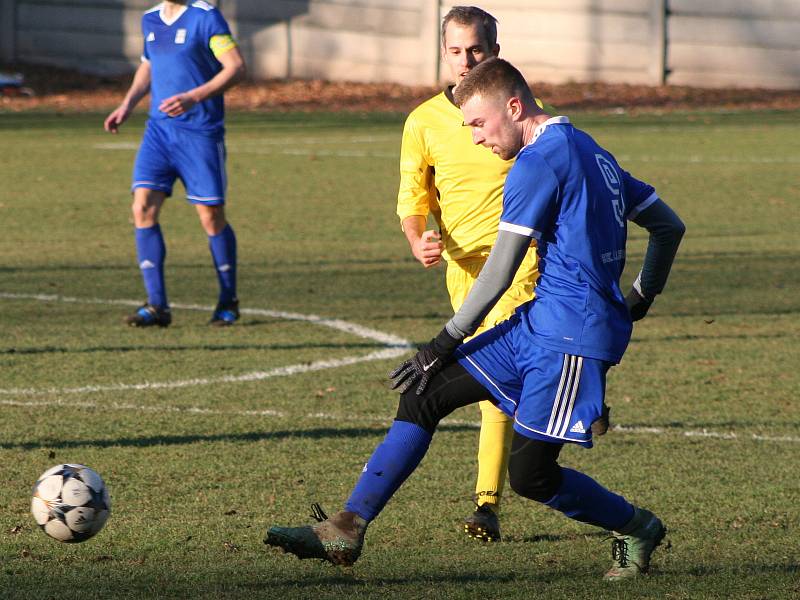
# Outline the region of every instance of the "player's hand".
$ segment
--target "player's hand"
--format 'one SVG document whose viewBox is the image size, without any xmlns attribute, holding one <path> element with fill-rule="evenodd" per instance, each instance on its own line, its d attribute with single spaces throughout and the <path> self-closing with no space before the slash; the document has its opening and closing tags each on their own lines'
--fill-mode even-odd
<svg viewBox="0 0 800 600">
<path fill-rule="evenodd" d="M 187 93 L 182 93 L 170 97 L 163 100 L 157 109 L 171 117 L 176 117 L 186 113 L 197 104 L 197 101 Z"/>
<path fill-rule="evenodd" d="M 441 236 L 436 230 L 427 230 L 421 234 L 420 238 L 412 245 L 412 252 L 415 258 L 424 266 L 428 268 L 438 265 L 441 261 L 441 257 L 444 246 L 441 240 Z"/>
<path fill-rule="evenodd" d="M 119 126 L 126 121 L 131 112 L 125 105 L 121 105 L 111 113 L 109 115 L 104 122 L 104 129 L 108 132 L 114 134 L 118 133 Z"/>
<path fill-rule="evenodd" d="M 417 382 L 416 395 L 421 395 L 430 381 L 444 366 L 462 340 L 453 337 L 444 329 L 430 342 L 421 346 L 415 356 L 404 362 L 388 374 L 392 380 L 391 389 L 397 389 L 402 395 Z"/>
<path fill-rule="evenodd" d="M 653 302 L 653 299 L 648 299 L 639 294 L 635 288 L 632 288 L 625 298 L 627 307 L 633 322 L 643 319 L 644 318 Z"/>
</svg>

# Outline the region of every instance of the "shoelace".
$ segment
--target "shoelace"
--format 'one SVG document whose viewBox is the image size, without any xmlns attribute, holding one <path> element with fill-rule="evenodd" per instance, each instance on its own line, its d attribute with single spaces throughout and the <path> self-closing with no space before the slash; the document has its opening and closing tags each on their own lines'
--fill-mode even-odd
<svg viewBox="0 0 800 600">
<path fill-rule="evenodd" d="M 628 561 L 629 559 L 628 552 L 628 545 L 625 539 L 614 538 L 612 541 L 612 559 L 618 562 L 620 567 L 629 567 Z"/>
<path fill-rule="evenodd" d="M 328 517 L 324 511 L 321 507 L 319 503 L 312 503 L 311 507 L 312 509 L 312 513 L 311 517 L 315 519 L 318 522 L 322 522 L 328 519 Z"/>
</svg>

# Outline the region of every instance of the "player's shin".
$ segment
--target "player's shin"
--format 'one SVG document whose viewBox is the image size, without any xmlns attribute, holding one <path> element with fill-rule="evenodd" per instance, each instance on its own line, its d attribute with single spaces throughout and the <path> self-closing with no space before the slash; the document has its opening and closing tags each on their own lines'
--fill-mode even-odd
<svg viewBox="0 0 800 600">
<path fill-rule="evenodd" d="M 383 441 L 375 450 L 363 469 L 362 474 L 345 505 L 345 510 L 356 514 L 368 522 L 375 518 L 393 495 L 416 468 L 426 453 L 433 435 L 418 425 L 396 419 Z"/>
<path fill-rule="evenodd" d="M 610 491 L 586 475 L 577 471 L 561 467 L 562 481 L 555 495 L 543 503 L 548 506 L 559 511 L 573 519 L 612 531 L 618 530 L 630 521 L 634 513 L 634 507 L 625 498 Z"/>
<path fill-rule="evenodd" d="M 160 225 L 157 224 L 151 227 L 141 228 L 135 228 L 135 237 L 138 260 L 148 298 L 148 303 L 156 307 L 163 308 L 168 306 L 164 277 L 164 265 L 166 254 L 166 249 Z"/>
<path fill-rule="evenodd" d="M 209 246 L 215 266 L 220 288 L 219 303 L 226 304 L 232 302 L 237 298 L 236 290 L 237 246 L 236 236 L 232 227 L 228 224 L 218 235 L 209 236 Z"/>
</svg>

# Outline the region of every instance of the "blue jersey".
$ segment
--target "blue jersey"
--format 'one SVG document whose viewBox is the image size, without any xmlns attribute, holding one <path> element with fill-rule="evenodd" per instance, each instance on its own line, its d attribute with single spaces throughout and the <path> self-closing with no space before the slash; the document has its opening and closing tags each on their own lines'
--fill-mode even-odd
<svg viewBox="0 0 800 600">
<path fill-rule="evenodd" d="M 520 317 L 536 344 L 550 350 L 617 363 L 621 358 L 630 339 L 632 324 L 619 283 L 624 266 L 627 231 L 626 222 L 657 199 L 655 190 L 620 168 L 613 156 L 601 147 L 587 134 L 573 127 L 566 117 L 554 117 L 538 127 L 532 142 L 521 150 L 506 180 L 500 228 L 537 238 L 540 276 L 536 290 L 537 299 L 520 309 Z"/>
<path fill-rule="evenodd" d="M 163 100 L 177 94 L 182 93 L 206 83 L 223 68 L 210 49 L 210 41 L 213 36 L 230 34 L 230 30 L 224 18 L 216 8 L 204 1 L 194 1 L 172 22 L 166 22 L 160 5 L 146 12 L 142 19 L 142 31 L 144 38 L 143 60 L 149 60 L 151 67 L 151 102 L 149 114 L 151 119 L 170 119 L 179 125 L 198 130 L 210 130 L 219 129 L 223 126 L 224 112 L 224 102 L 221 94 L 199 103 L 186 113 L 172 118 L 157 109 Z"/>
</svg>

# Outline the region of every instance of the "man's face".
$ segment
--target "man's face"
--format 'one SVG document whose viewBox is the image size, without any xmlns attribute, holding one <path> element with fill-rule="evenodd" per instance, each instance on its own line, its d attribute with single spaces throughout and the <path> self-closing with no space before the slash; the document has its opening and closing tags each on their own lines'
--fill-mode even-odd
<svg viewBox="0 0 800 600">
<path fill-rule="evenodd" d="M 508 160 L 516 156 L 522 146 L 522 132 L 515 122 L 512 117 L 512 111 L 508 103 L 494 96 L 487 96 L 475 95 L 461 106 L 465 125 L 471 126 L 473 142 L 489 148 L 503 160 Z"/>
<path fill-rule="evenodd" d="M 483 27 L 477 23 L 465 25 L 450 21 L 447 25 L 443 42 L 443 58 L 450 70 L 452 80 L 458 84 L 474 66 L 487 59 L 497 55 L 498 47 L 490 48 L 484 34 Z"/>
</svg>

